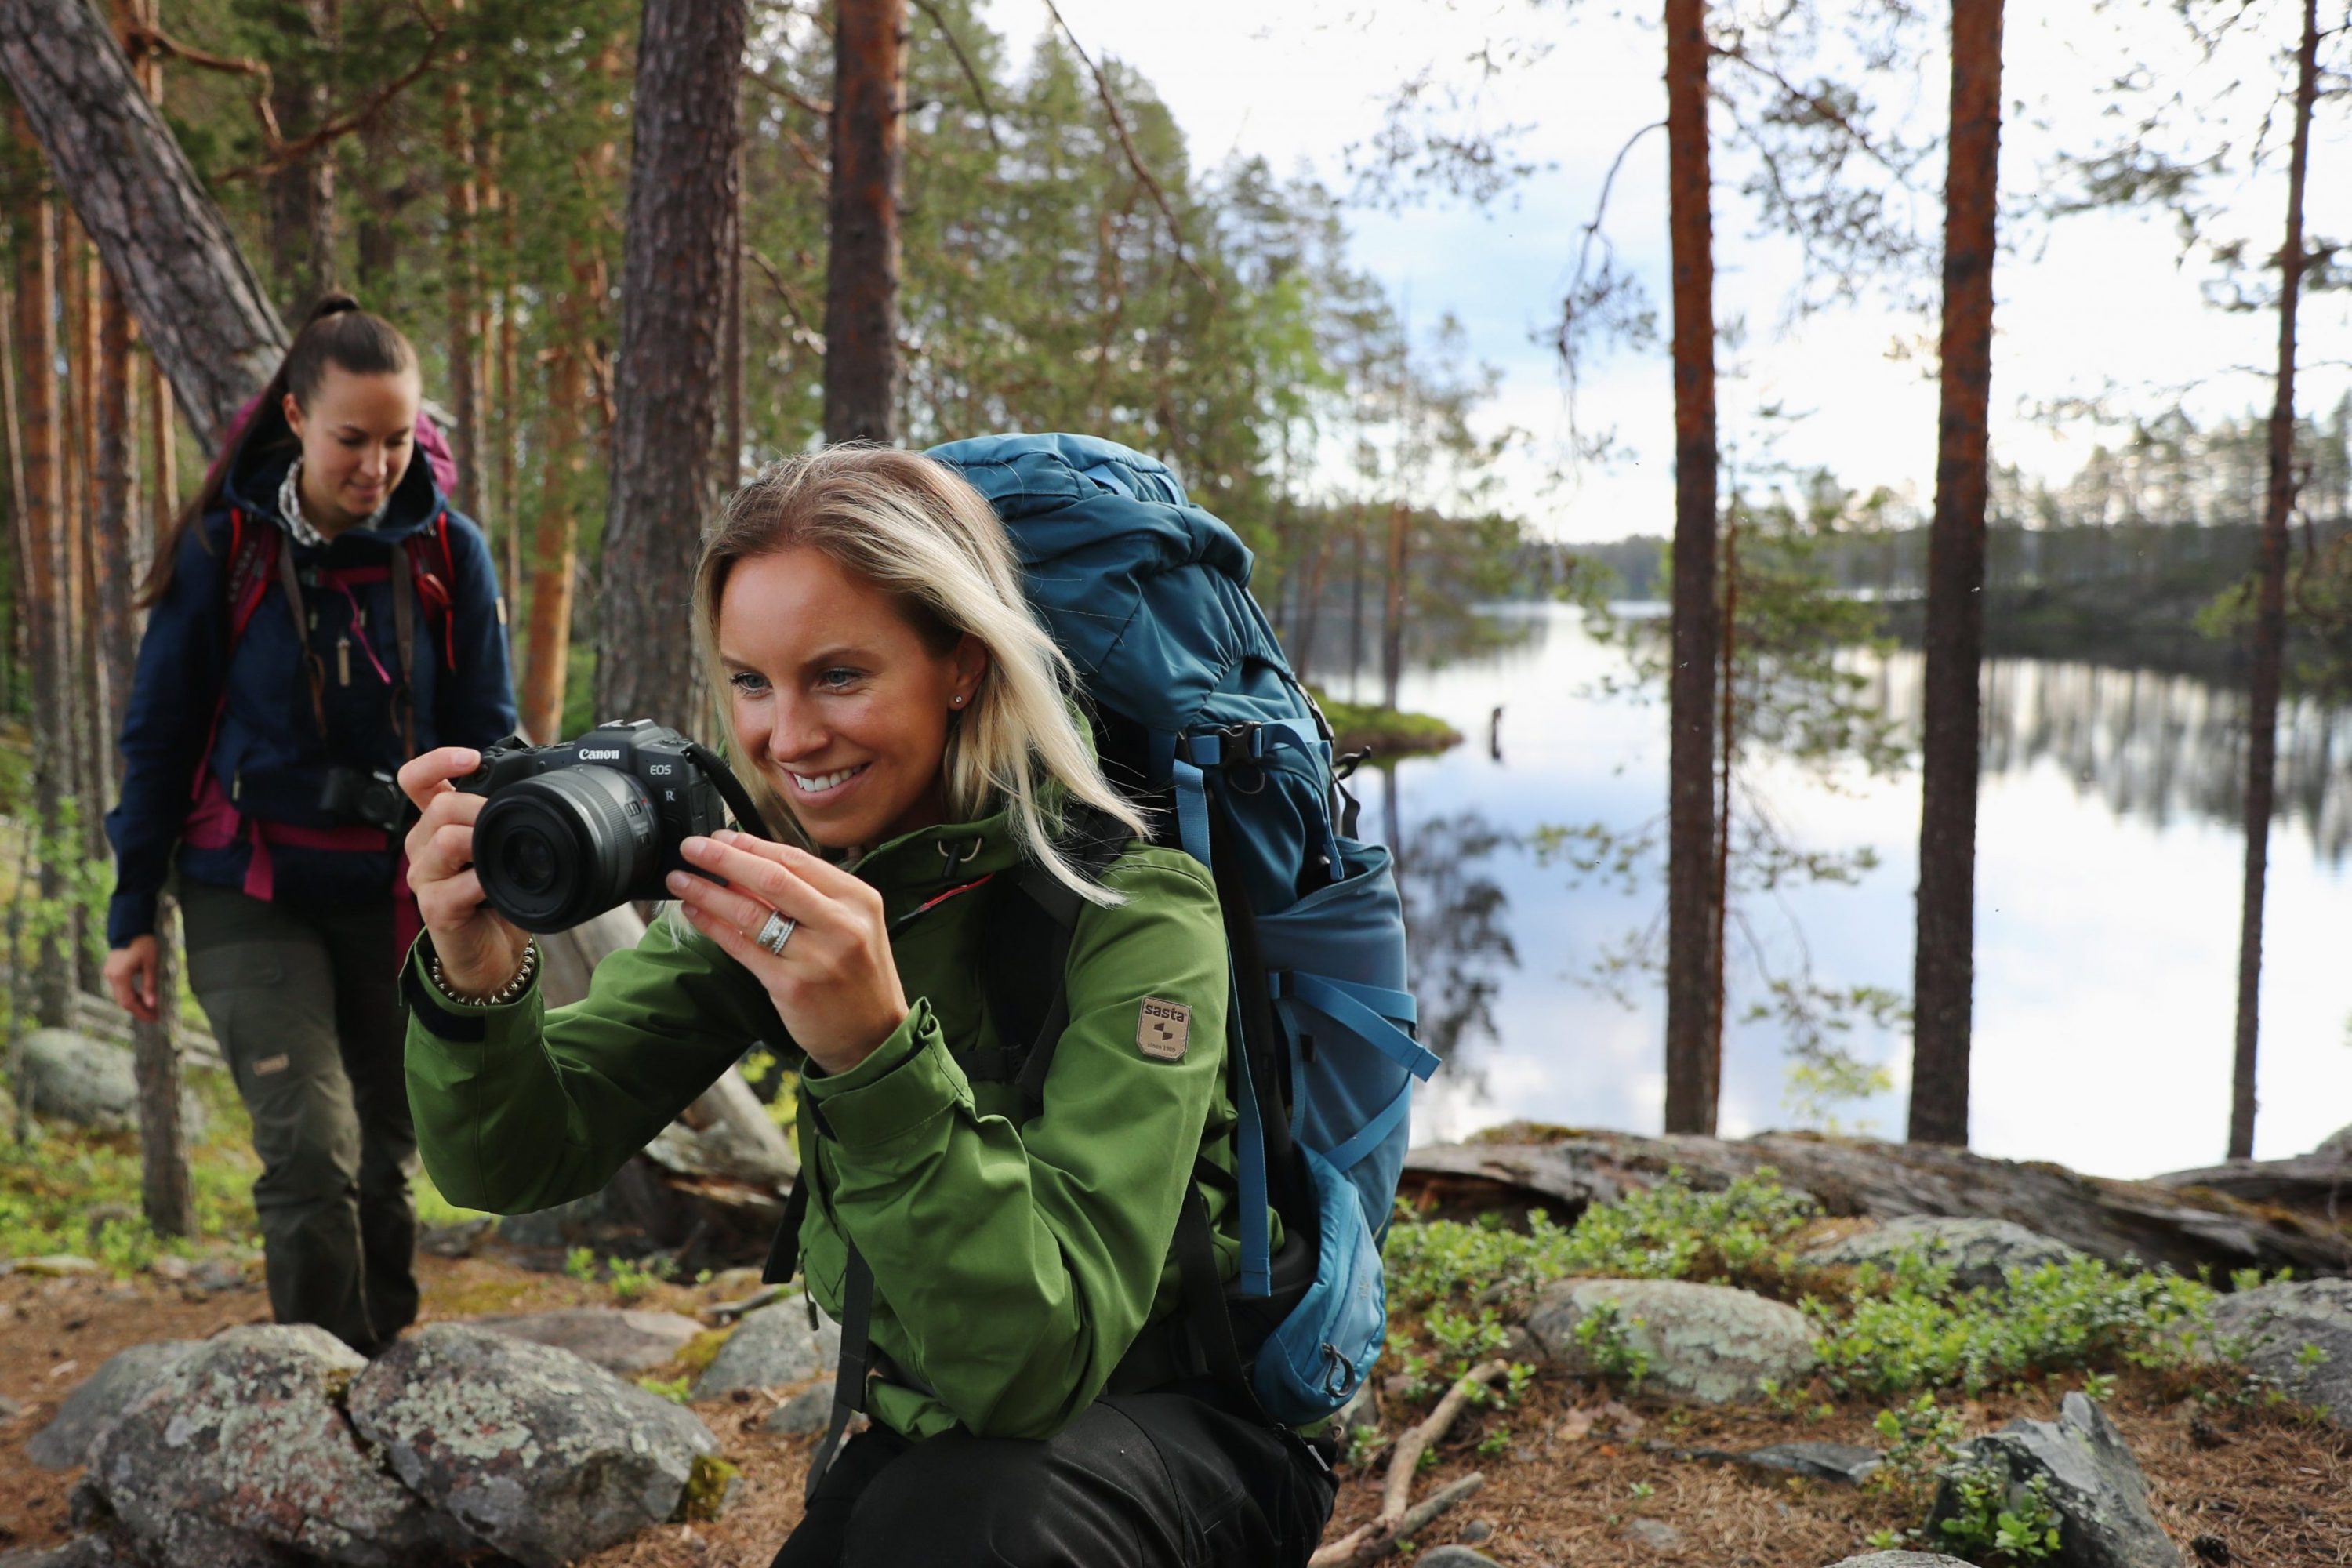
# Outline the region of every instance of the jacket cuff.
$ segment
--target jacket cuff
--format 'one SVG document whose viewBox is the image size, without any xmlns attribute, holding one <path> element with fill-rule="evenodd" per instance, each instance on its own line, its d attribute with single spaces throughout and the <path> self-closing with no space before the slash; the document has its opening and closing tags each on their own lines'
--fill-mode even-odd
<svg viewBox="0 0 2352 1568">
<path fill-rule="evenodd" d="M 927 999 L 917 999 L 907 1018 L 880 1047 L 855 1067 L 837 1076 L 803 1076 L 800 1089 L 818 1107 L 824 1127 L 845 1152 L 873 1152 L 970 1100 L 969 1081 L 945 1047 L 936 1018 Z"/>
<path fill-rule="evenodd" d="M 139 936 L 153 934 L 156 926 L 158 894 L 118 892 L 110 899 L 107 921 L 107 941 L 110 949 L 121 949 Z"/>
<path fill-rule="evenodd" d="M 493 1027 L 535 1002 L 538 993 L 538 975 L 534 973 L 530 985 L 517 997 L 503 1004 L 480 1004 L 455 999 L 434 983 L 430 973 L 434 950 L 429 933 L 418 934 L 402 973 L 401 988 L 416 1021 L 436 1038 L 452 1043 L 476 1043 L 485 1040 Z"/>
</svg>

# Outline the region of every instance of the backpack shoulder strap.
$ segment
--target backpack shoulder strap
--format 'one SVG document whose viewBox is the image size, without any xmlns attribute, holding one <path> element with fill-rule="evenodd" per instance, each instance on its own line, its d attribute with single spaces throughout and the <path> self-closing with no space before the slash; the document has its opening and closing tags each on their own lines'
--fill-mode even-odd
<svg viewBox="0 0 2352 1568">
<path fill-rule="evenodd" d="M 445 508 L 429 528 L 411 533 L 402 542 L 417 600 L 425 611 L 428 624 L 437 624 L 441 629 L 445 667 L 456 670 L 454 606 L 457 580 L 454 552 L 449 538 L 450 523 Z"/>
<path fill-rule="evenodd" d="M 230 513 L 231 537 L 226 586 L 229 620 L 229 645 L 232 649 L 245 631 L 267 590 L 275 565 L 281 531 L 274 526 L 258 526 L 249 522 L 242 509 L 233 509 Z"/>
</svg>

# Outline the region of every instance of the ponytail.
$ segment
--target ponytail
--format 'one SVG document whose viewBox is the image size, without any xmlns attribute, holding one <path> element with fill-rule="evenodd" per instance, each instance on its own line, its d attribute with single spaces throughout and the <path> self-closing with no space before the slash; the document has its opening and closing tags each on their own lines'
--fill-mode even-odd
<svg viewBox="0 0 2352 1568">
<path fill-rule="evenodd" d="M 254 404 L 243 426 L 233 428 L 211 465 L 198 494 L 176 518 L 157 544 L 156 554 L 134 600 L 142 609 L 153 605 L 168 591 L 181 540 L 220 503 L 234 460 L 246 450 L 264 455 L 293 447 L 296 441 L 284 416 L 284 401 L 290 393 L 298 406 L 308 410 L 330 364 L 353 374 L 397 374 L 416 368 L 417 358 L 407 340 L 385 320 L 363 310 L 352 294 L 331 290 L 317 300 L 277 370 Z"/>
</svg>

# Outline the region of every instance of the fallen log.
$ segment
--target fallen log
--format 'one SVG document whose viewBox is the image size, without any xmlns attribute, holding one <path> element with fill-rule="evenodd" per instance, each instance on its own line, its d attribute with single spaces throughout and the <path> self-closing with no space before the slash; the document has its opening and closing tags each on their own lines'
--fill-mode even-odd
<svg viewBox="0 0 2352 1568">
<path fill-rule="evenodd" d="M 2248 1201 L 2210 1185 L 2093 1178 L 2049 1163 L 2002 1161 L 1953 1148 L 1805 1133 L 1772 1132 L 1737 1142 L 1685 1135 L 1658 1137 L 1516 1123 L 1486 1132 L 1469 1143 L 1421 1148 L 1408 1154 L 1402 1192 L 1423 1212 L 1504 1207 L 1543 1207 L 1565 1224 L 1588 1205 L 1655 1185 L 1671 1170 L 1681 1170 L 1694 1185 L 1713 1191 L 1766 1166 L 1776 1170 L 1784 1184 L 1811 1195 L 1830 1215 L 1886 1218 L 1905 1215 L 2000 1217 L 2113 1261 L 2168 1266 L 2183 1272 L 2254 1268 L 2341 1275 L 2352 1268 L 2352 1225 Z"/>
<path fill-rule="evenodd" d="M 2247 1204 L 2281 1207 L 2322 1218 L 2352 1218 L 2352 1159 L 2313 1154 L 2278 1160 L 2237 1162 L 2220 1166 L 2170 1173 L 2152 1178 L 2154 1183 L 2178 1193 L 2207 1192 Z"/>
</svg>

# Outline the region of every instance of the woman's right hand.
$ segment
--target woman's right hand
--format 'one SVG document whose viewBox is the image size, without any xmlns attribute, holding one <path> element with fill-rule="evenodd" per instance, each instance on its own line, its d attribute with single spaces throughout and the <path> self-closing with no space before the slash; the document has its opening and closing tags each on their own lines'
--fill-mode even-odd
<svg viewBox="0 0 2352 1568">
<path fill-rule="evenodd" d="M 480 763 L 480 754 L 471 748 L 444 747 L 424 753 L 401 767 L 397 782 L 422 814 L 407 836 L 408 875 L 425 926 L 431 934 L 447 988 L 459 996 L 486 996 L 506 984 L 520 971 L 529 938 L 485 902 L 483 889 L 472 864 L 473 825 L 487 803 L 486 796 L 458 791 L 451 781 L 472 773 Z"/>
<path fill-rule="evenodd" d="M 157 998 L 158 953 L 157 939 L 151 933 L 132 938 L 125 947 L 110 950 L 103 964 L 103 977 L 116 1003 L 142 1023 L 155 1023 L 160 1018 Z"/>
</svg>

